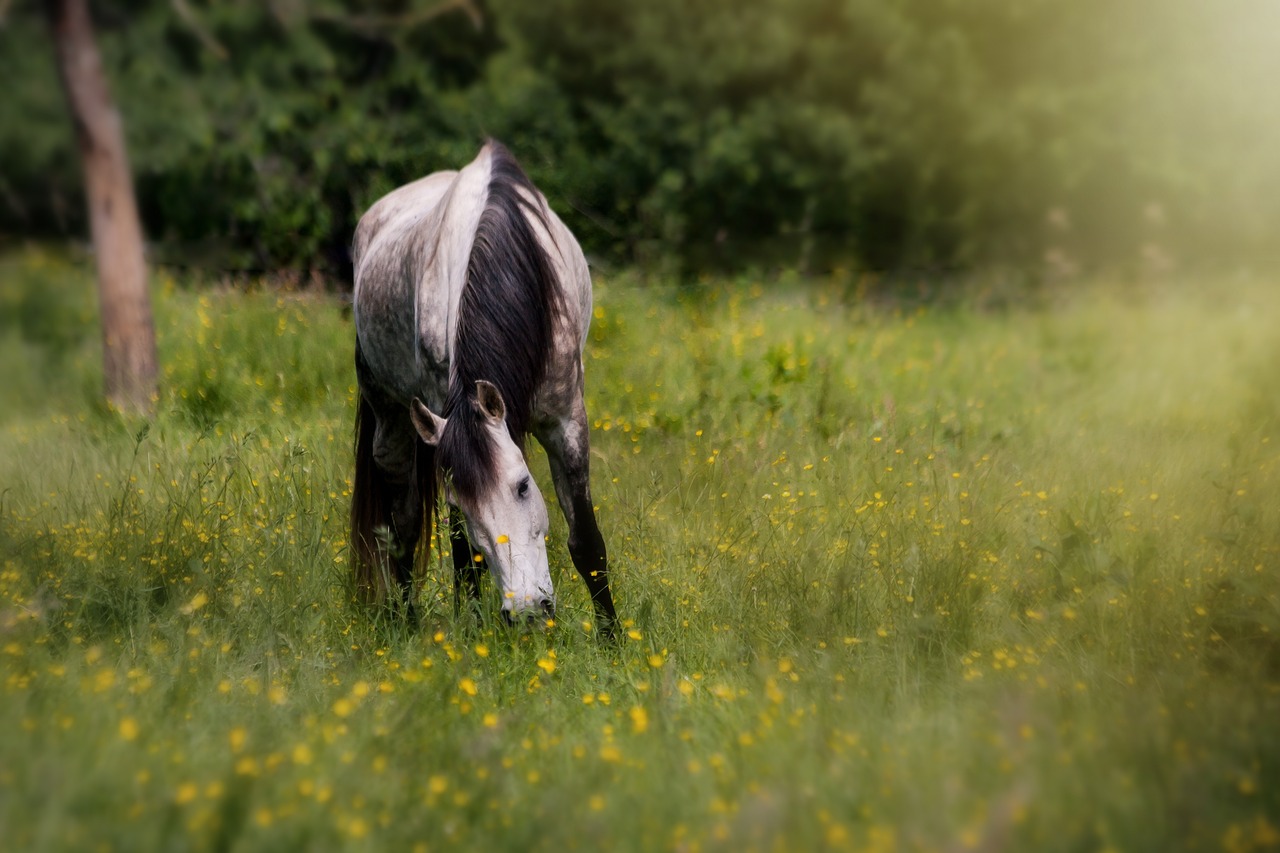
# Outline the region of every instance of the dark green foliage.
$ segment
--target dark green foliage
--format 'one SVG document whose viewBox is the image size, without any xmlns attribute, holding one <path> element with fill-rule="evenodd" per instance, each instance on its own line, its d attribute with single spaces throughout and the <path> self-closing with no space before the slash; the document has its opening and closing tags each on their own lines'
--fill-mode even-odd
<svg viewBox="0 0 1280 853">
<path fill-rule="evenodd" d="M 436 0 L 311 0 L 289 4 L 115 1 L 95 4 L 102 46 L 126 124 L 143 213 L 160 260 L 181 266 L 344 271 L 350 234 L 359 213 L 381 193 L 427 172 L 465 164 L 486 134 L 505 140 L 595 258 L 694 269 L 778 265 L 811 269 L 851 263 L 861 268 L 951 270 L 981 263 L 1044 264 L 1062 274 L 1099 262 L 1161 270 L 1201 255 L 1258 260 L 1274 255 L 1274 224 L 1280 220 L 1280 131 L 1261 81 L 1276 78 L 1278 20 L 1264 0 L 1250 0 L 1229 15 L 1194 2 L 1007 3 L 1002 0 L 760 0 L 756 2 L 489 0 L 482 9 L 428 15 Z M 18 2 L 0 25 L 0 76 L 8 82 L 0 110 L 0 233 L 83 234 L 75 154 L 37 4 Z"/>
</svg>

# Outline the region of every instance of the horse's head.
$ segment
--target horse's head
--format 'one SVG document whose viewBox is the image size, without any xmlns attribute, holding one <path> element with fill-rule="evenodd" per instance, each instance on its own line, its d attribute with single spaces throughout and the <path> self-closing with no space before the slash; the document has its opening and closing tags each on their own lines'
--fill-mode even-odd
<svg viewBox="0 0 1280 853">
<path fill-rule="evenodd" d="M 457 407 L 447 420 L 436 415 L 415 397 L 411 406 L 412 422 L 424 442 L 438 449 L 440 466 L 451 474 L 446 499 L 464 513 L 471 538 L 481 551 L 503 596 L 502 611 L 511 618 L 525 614 L 552 616 L 555 602 L 545 543 L 549 524 L 545 503 L 520 448 L 507 429 L 505 404 L 497 387 L 486 381 L 479 381 L 469 407 Z"/>
</svg>

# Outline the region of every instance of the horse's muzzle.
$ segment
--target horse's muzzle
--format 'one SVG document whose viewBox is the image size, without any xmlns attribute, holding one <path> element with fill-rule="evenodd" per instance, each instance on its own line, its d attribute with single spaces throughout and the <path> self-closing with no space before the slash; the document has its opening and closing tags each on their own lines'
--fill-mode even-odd
<svg viewBox="0 0 1280 853">
<path fill-rule="evenodd" d="M 548 597 L 542 597 L 530 606 L 518 611 L 504 608 L 501 612 L 504 620 L 509 626 L 526 625 L 535 624 L 539 621 L 553 619 L 555 612 L 555 605 L 554 600 Z"/>
</svg>

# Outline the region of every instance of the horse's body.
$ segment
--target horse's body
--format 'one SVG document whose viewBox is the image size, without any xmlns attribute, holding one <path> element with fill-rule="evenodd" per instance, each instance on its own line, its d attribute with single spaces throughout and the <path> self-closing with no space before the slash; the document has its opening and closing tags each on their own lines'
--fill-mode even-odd
<svg viewBox="0 0 1280 853">
<path fill-rule="evenodd" d="M 463 170 L 435 173 L 385 195 L 362 216 L 354 238 L 356 358 L 360 390 L 352 526 L 358 584 L 367 597 L 380 600 L 397 585 L 405 596 L 410 594 L 413 560 L 424 519 L 430 521 L 439 476 L 444 478 L 451 510 L 460 509 L 482 557 L 474 557 L 457 524 L 451 526 L 459 593 L 478 595 L 478 561 L 487 561 L 504 594 L 503 612 L 550 611 L 554 604 L 545 552 L 545 508 L 520 453 L 526 434 L 532 432 L 547 451 L 559 502 L 569 525 L 569 551 L 607 628 L 615 616 L 606 577 L 606 555 L 590 499 L 588 429 L 583 393 L 582 351 L 591 317 L 591 275 L 577 242 L 503 146 L 491 141 Z"/>
</svg>

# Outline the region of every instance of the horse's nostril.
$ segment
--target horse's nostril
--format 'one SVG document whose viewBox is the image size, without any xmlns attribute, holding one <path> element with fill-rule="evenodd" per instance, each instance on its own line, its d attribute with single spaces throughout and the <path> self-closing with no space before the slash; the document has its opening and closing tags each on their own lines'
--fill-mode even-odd
<svg viewBox="0 0 1280 853">
<path fill-rule="evenodd" d="M 546 615 L 550 616 L 554 615 L 555 608 L 554 601 L 549 598 L 542 598 L 539 602 L 539 607 Z"/>
</svg>

